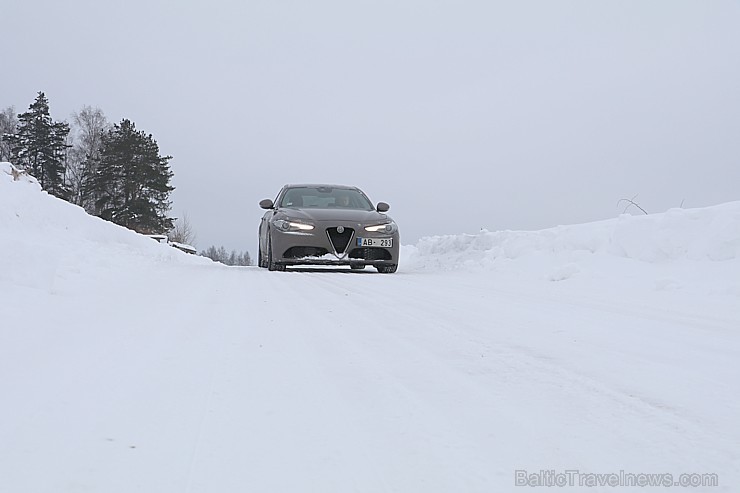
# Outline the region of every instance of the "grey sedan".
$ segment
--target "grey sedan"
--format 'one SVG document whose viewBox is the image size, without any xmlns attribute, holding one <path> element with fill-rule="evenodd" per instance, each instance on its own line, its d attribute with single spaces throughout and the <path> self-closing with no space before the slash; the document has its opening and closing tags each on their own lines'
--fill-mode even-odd
<svg viewBox="0 0 740 493">
<path fill-rule="evenodd" d="M 274 202 L 270 199 L 261 200 L 260 207 L 266 210 L 259 227 L 259 242 L 258 265 L 269 270 L 285 270 L 285 266 L 304 265 L 318 265 L 349 266 L 353 269 L 362 269 L 367 265 L 373 265 L 380 273 L 392 273 L 397 270 L 399 254 L 399 233 L 397 225 L 386 213 L 389 209 L 388 203 L 380 202 L 375 206 L 361 190 L 355 187 L 334 185 L 287 185 L 282 188 Z"/>
</svg>

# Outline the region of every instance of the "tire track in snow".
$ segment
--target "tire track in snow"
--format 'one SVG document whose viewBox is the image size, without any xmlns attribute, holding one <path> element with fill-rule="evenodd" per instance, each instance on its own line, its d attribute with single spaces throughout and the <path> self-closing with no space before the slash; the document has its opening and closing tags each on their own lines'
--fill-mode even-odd
<svg viewBox="0 0 740 493">
<path fill-rule="evenodd" d="M 713 444 L 723 443 L 722 450 L 705 454 L 704 460 L 709 467 L 714 461 L 723 462 L 735 460 L 737 455 L 734 451 L 733 442 L 722 433 L 707 427 L 700 419 L 686 415 L 673 408 L 643 398 L 633 392 L 625 391 L 601 380 L 596 380 L 530 348 L 511 344 L 503 344 L 499 341 L 495 346 L 495 360 L 504 361 L 509 373 L 524 373 L 543 389 L 561 388 L 566 390 L 569 398 L 579 400 L 585 395 L 592 400 L 618 424 L 626 418 L 644 423 L 648 422 L 656 432 L 660 431 L 664 438 L 681 444 L 692 443 L 702 446 L 707 452 Z M 398 293 L 387 294 L 367 287 L 367 283 L 354 279 L 347 281 L 346 276 L 335 278 L 322 274 L 311 279 L 312 284 L 323 285 L 326 290 L 336 295 L 349 294 L 359 311 L 370 298 L 378 305 L 377 298 L 386 298 L 386 302 L 379 305 L 391 307 L 400 305 L 404 308 L 389 309 L 388 318 L 402 318 L 415 310 L 436 321 L 435 326 L 454 325 L 456 331 L 463 331 L 480 336 L 479 324 L 459 320 L 460 311 L 451 310 L 449 306 L 435 301 L 429 302 L 428 292 L 421 296 L 412 296 L 399 303 Z M 382 326 L 376 327 L 397 344 L 404 331 L 388 330 Z M 432 348 L 430 360 L 441 361 L 438 340 L 426 349 Z M 610 425 L 601 415 L 591 420 L 601 427 Z M 619 311 L 618 316 L 625 318 L 635 318 L 635 313 Z M 405 342 L 419 349 L 418 338 L 409 341 L 407 337 Z M 528 330 L 527 323 L 521 323 L 517 330 Z M 491 375 L 502 369 L 494 367 L 487 370 Z M 611 427 L 613 433 L 618 434 L 620 430 L 620 425 Z M 467 352 L 468 360 L 473 360 L 473 349 Z M 487 344 L 480 339 L 476 344 L 484 348 Z M 592 305 L 584 308 L 589 311 L 596 310 Z M 413 315 L 407 319 L 413 324 Z"/>
</svg>

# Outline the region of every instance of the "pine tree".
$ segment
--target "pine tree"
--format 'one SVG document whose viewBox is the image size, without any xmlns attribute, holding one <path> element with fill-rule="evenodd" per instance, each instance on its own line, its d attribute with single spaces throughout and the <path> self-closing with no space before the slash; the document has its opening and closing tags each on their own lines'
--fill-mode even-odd
<svg viewBox="0 0 740 493">
<path fill-rule="evenodd" d="M 65 122 L 54 122 L 49 115 L 49 105 L 48 100 L 43 92 L 39 92 L 35 101 L 30 106 L 28 112 L 18 115 L 18 125 L 16 134 L 10 137 L 11 145 L 11 150 L 16 166 L 23 168 L 36 178 L 44 189 L 50 193 L 62 198 L 66 198 L 68 191 L 64 184 L 66 140 L 69 130 L 69 125 Z"/>
<path fill-rule="evenodd" d="M 119 125 L 117 124 L 105 135 L 95 176 L 86 192 L 97 198 L 94 207 L 96 215 L 141 233 L 150 234 L 168 232 L 173 226 L 173 218 L 167 216 L 171 206 L 169 195 L 174 188 L 169 184 L 173 175 L 169 167 L 170 156 L 160 157 L 158 145 L 151 134 L 147 135 L 142 131 L 137 131 L 133 122 L 124 118 Z"/>
<path fill-rule="evenodd" d="M 227 265 L 228 265 L 228 254 L 225 248 L 226 247 L 221 246 L 218 250 L 218 257 L 219 261 Z"/>
<path fill-rule="evenodd" d="M 208 249 L 200 253 L 201 256 L 204 256 L 209 258 L 213 260 L 214 261 L 219 261 L 218 254 L 218 252 L 215 246 L 210 246 Z"/>
</svg>

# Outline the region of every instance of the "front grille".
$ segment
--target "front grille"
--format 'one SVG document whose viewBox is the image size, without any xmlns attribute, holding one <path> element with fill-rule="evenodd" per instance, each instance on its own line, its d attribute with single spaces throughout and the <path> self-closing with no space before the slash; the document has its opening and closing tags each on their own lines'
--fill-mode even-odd
<svg viewBox="0 0 740 493">
<path fill-rule="evenodd" d="M 379 260 L 392 260 L 392 256 L 390 252 L 384 248 L 374 247 L 366 247 L 364 248 L 356 248 L 350 251 L 349 257 L 353 259 L 362 259 L 370 261 Z"/>
<path fill-rule="evenodd" d="M 327 234 L 334 248 L 336 253 L 341 254 L 346 250 L 347 246 L 351 240 L 355 229 L 349 228 L 344 228 L 343 232 L 341 233 L 338 232 L 336 227 L 331 228 L 327 228 Z"/>
<path fill-rule="evenodd" d="M 308 257 L 320 257 L 327 254 L 329 252 L 324 248 L 316 247 L 312 247 L 294 246 L 285 251 L 282 258 L 297 259 Z"/>
</svg>

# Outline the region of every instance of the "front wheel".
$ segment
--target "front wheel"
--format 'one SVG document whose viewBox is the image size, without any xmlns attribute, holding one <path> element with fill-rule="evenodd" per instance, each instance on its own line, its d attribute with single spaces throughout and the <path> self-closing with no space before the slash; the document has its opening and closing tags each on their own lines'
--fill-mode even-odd
<svg viewBox="0 0 740 493">
<path fill-rule="evenodd" d="M 267 240 L 268 238 L 267 247 L 267 267 L 269 271 L 285 271 L 285 265 L 279 264 L 274 261 L 272 250 L 271 239 L 270 233 L 268 232 Z"/>
<path fill-rule="evenodd" d="M 258 248 L 258 267 L 261 268 L 265 268 L 266 264 L 263 258 L 263 253 L 261 249 L 261 245 L 259 245 Z"/>
<path fill-rule="evenodd" d="M 377 269 L 379 273 L 395 273 L 397 270 L 397 264 L 394 264 L 390 265 L 380 265 L 376 266 Z"/>
</svg>

